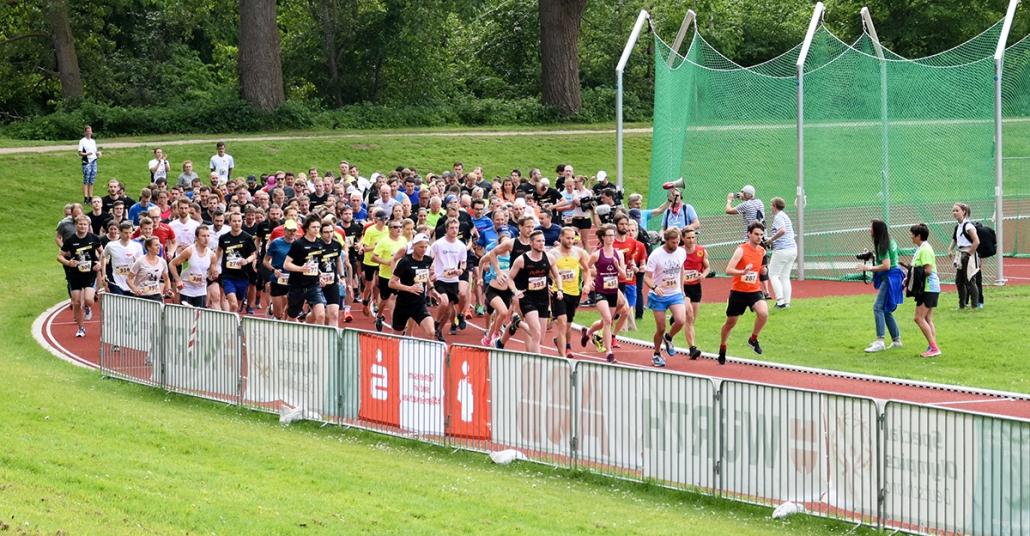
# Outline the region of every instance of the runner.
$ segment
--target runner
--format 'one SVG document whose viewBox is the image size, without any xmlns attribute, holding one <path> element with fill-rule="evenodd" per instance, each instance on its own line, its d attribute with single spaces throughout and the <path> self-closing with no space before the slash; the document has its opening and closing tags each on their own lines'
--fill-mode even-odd
<svg viewBox="0 0 1030 536">
<path fill-rule="evenodd" d="M 758 337 L 768 318 L 768 309 L 765 301 L 759 276 L 766 268 L 761 264 L 765 255 L 765 250 L 760 244 L 764 236 L 765 225 L 757 221 L 749 224 L 747 233 L 748 241 L 737 247 L 726 268 L 727 275 L 733 276 L 726 312 L 726 321 L 722 327 L 718 360 L 720 364 L 725 364 L 728 337 L 742 314 L 749 308 L 757 314 L 752 333 L 747 342 L 758 355 L 762 353 Z"/>
<path fill-rule="evenodd" d="M 167 262 L 160 254 L 160 240 L 154 236 L 145 239 L 143 244 L 145 255 L 137 259 L 130 269 L 130 275 L 127 279 L 127 284 L 134 295 L 141 298 L 159 302 L 163 302 L 163 296 L 171 292 L 171 285 L 168 272 Z"/>
<path fill-rule="evenodd" d="M 125 278 L 130 275 L 130 269 L 137 259 L 143 257 L 145 253 L 141 243 L 131 239 L 132 227 L 131 222 L 123 221 L 118 225 L 119 237 L 117 241 L 109 242 L 104 249 L 103 260 L 105 274 L 109 274 L 104 281 L 104 287 L 106 292 L 119 295 L 131 295 L 130 289 Z"/>
<path fill-rule="evenodd" d="M 223 310 L 237 313 L 241 312 L 242 303 L 246 298 L 250 281 L 245 268 L 256 260 L 256 248 L 252 236 L 242 230 L 243 216 L 237 211 L 229 214 L 230 231 L 218 238 L 217 256 L 221 270 L 221 284 L 229 308 Z"/>
<path fill-rule="evenodd" d="M 383 210 L 377 210 L 374 214 L 374 223 L 366 227 L 360 240 L 358 251 L 363 255 L 362 266 L 362 272 L 364 284 L 364 289 L 361 300 L 363 304 L 363 314 L 367 316 L 373 314 L 371 308 L 375 302 L 379 300 L 379 290 L 376 277 L 379 265 L 373 260 L 373 252 L 379 240 L 388 235 L 389 231 L 386 226 L 387 213 Z"/>
<path fill-rule="evenodd" d="M 75 234 L 64 241 L 57 259 L 65 268 L 67 287 L 72 306 L 73 317 L 78 327 L 75 337 L 84 337 L 86 333 L 84 321 L 92 318 L 91 309 L 94 303 L 96 277 L 101 268 L 100 258 L 101 248 L 99 238 L 90 232 L 90 221 L 88 217 L 80 215 L 75 220 Z"/>
<path fill-rule="evenodd" d="M 557 335 L 554 341 L 557 349 L 563 349 L 567 359 L 573 359 L 571 347 L 571 328 L 582 294 L 591 292 L 594 281 L 588 278 L 584 281 L 584 275 L 589 273 L 590 254 L 583 249 L 575 245 L 580 236 L 577 228 L 569 226 L 560 231 L 558 247 L 552 251 L 555 255 L 555 263 L 559 277 L 556 287 L 562 291 L 562 298 L 558 298 L 556 293 L 552 295 L 552 315 L 557 327 Z"/>
<path fill-rule="evenodd" d="M 602 245 L 590 256 L 590 276 L 593 280 L 593 288 L 600 298 L 596 305 L 601 318 L 589 328 L 581 328 L 581 346 L 585 346 L 588 340 L 592 339 L 599 352 L 607 352 L 607 362 L 616 362 L 612 351 L 613 331 L 613 315 L 627 310 L 625 298 L 619 291 L 618 284 L 619 278 L 625 278 L 627 273 L 621 252 L 615 249 L 613 245 L 617 236 L 616 226 L 606 223 L 597 232 Z M 598 331 L 602 332 L 601 336 L 596 335 Z"/>
<path fill-rule="evenodd" d="M 509 276 L 509 288 L 517 299 L 529 332 L 526 343 L 527 351 L 531 353 L 539 353 L 541 340 L 549 313 L 549 286 L 560 279 L 552 257 L 544 250 L 545 242 L 543 231 L 533 231 L 530 236 L 532 250 L 513 260 Z M 563 299 L 563 292 L 559 288 L 556 293 L 558 300 Z M 506 341 L 502 338 L 498 345 L 501 349 Z M 510 337 L 511 329 L 503 337 Z"/>
<path fill-rule="evenodd" d="M 292 245 L 295 241 L 298 227 L 296 221 L 291 219 L 284 222 L 284 235 L 272 241 L 269 245 L 263 262 L 265 267 L 272 274 L 270 293 L 272 302 L 272 311 L 275 317 L 281 320 L 286 319 L 287 303 L 287 296 L 289 292 L 289 286 L 290 272 L 285 270 L 284 263 Z"/>
<path fill-rule="evenodd" d="M 665 242 L 662 248 L 654 250 L 648 258 L 645 273 L 645 285 L 649 290 L 647 304 L 654 314 L 656 330 L 654 337 L 653 366 L 664 367 L 666 363 L 660 354 L 663 343 L 669 358 L 676 355 L 673 339 L 686 322 L 686 310 L 683 291 L 683 266 L 686 259 L 686 252 L 679 247 L 680 241 L 680 230 L 675 227 L 670 227 L 662 234 Z M 665 325 L 666 311 L 671 311 L 674 322 L 667 334 Z"/>
<path fill-rule="evenodd" d="M 400 221 L 389 223 L 389 235 L 379 239 L 372 253 L 372 260 L 378 264 L 379 305 L 375 324 L 377 331 L 382 331 L 388 309 L 394 302 L 394 290 L 390 288 L 389 283 L 392 273 L 393 257 L 399 250 L 403 250 L 407 244 L 407 240 L 402 235 L 403 225 Z"/>
<path fill-rule="evenodd" d="M 616 230 L 616 239 L 612 246 L 621 253 L 626 265 L 626 277 L 619 277 L 619 290 L 626 302 L 627 310 L 616 313 L 615 334 L 621 333 L 628 322 L 630 331 L 636 331 L 636 323 L 633 314 L 637 298 L 636 275 L 646 262 L 648 257 L 646 247 L 630 234 L 631 226 L 629 217 L 624 214 L 618 214 L 614 219 Z M 615 349 L 619 347 L 617 339 L 612 338 Z"/>
<path fill-rule="evenodd" d="M 706 249 L 697 242 L 695 229 L 684 229 L 682 233 L 683 248 L 686 254 L 686 259 L 683 264 L 684 274 L 683 292 L 689 303 L 687 310 L 685 331 L 688 345 L 690 359 L 695 360 L 701 355 L 701 351 L 696 347 L 695 330 L 695 324 L 698 317 L 702 296 L 702 283 L 710 271 L 710 264 Z"/>
<path fill-rule="evenodd" d="M 190 246 L 180 252 L 171 262 L 170 276 L 179 292 L 181 304 L 186 304 L 204 309 L 207 305 L 207 282 L 215 274 L 216 254 L 210 247 L 210 231 L 207 227 L 197 226 Z M 180 266 L 188 260 L 188 268 L 182 271 L 179 277 Z"/>
<path fill-rule="evenodd" d="M 334 327 L 339 327 L 339 313 L 343 296 L 340 286 L 344 254 L 343 245 L 337 237 L 331 217 L 327 216 L 322 222 L 321 232 L 321 238 L 323 242 L 323 252 L 320 261 L 320 271 L 319 278 L 323 294 L 326 300 L 326 313 L 325 324 Z"/>
<path fill-rule="evenodd" d="M 509 307 L 513 296 L 508 284 L 508 273 L 511 263 L 511 257 L 508 253 L 501 254 L 498 249 L 498 243 L 486 246 L 489 248 L 481 260 L 478 268 L 481 273 L 481 278 L 486 286 L 485 297 L 487 314 L 489 315 L 485 332 L 481 342 L 482 346 L 494 346 L 499 338 L 499 334 L 509 320 L 512 311 Z M 510 237 L 510 232 L 506 227 L 497 231 L 499 240 L 503 242 Z M 507 216 L 495 214 L 495 222 Z"/>
<path fill-rule="evenodd" d="M 303 222 L 304 235 L 292 243 L 282 266 L 290 275 L 288 282 L 289 287 L 286 314 L 290 320 L 295 320 L 300 316 L 306 303 L 310 307 L 309 320 L 316 325 L 324 322 L 326 301 L 320 285 L 319 264 L 323 250 L 323 244 L 320 238 L 321 222 L 317 215 L 309 215 Z"/>
<path fill-rule="evenodd" d="M 444 341 L 426 307 L 428 289 L 430 293 L 435 293 L 430 287 L 432 274 L 435 270 L 433 257 L 426 255 L 429 238 L 421 233 L 414 237 L 411 245 L 412 251 L 397 262 L 389 281 L 389 287 L 397 293 L 396 306 L 393 313 L 391 325 L 394 330 L 403 332 L 408 335 L 414 334 L 412 324 L 416 324 L 421 327 L 426 336 L 435 336 L 436 340 Z"/>
<path fill-rule="evenodd" d="M 429 254 L 433 262 L 433 268 L 435 279 L 433 287 L 439 295 L 438 301 L 439 305 L 435 318 L 436 326 L 451 326 L 450 335 L 456 335 L 458 326 L 452 323 L 456 315 L 463 316 L 463 312 L 460 308 L 460 297 L 459 278 L 465 270 L 467 259 L 467 245 L 458 239 L 459 227 L 459 221 L 455 218 L 448 218 L 445 222 L 446 233 L 443 238 L 437 240 L 429 247 Z"/>
</svg>

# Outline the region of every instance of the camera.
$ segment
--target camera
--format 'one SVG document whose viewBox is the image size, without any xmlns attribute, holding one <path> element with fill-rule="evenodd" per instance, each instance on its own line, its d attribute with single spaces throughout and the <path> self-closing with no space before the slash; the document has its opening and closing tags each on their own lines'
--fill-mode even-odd
<svg viewBox="0 0 1030 536">
<path fill-rule="evenodd" d="M 743 193 L 741 192 L 735 192 L 733 195 L 735 199 L 743 199 Z"/>
<path fill-rule="evenodd" d="M 581 209 L 585 211 L 593 209 L 597 204 L 596 198 L 591 195 L 579 199 L 579 204 Z"/>
<path fill-rule="evenodd" d="M 868 250 L 865 250 L 861 253 L 856 255 L 855 258 L 866 262 L 873 262 L 874 256 L 872 252 Z"/>
</svg>

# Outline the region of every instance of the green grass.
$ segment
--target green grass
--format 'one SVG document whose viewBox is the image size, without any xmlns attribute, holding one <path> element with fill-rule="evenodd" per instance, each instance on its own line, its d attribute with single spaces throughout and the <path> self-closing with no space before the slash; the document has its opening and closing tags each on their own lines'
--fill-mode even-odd
<svg viewBox="0 0 1030 536">
<path fill-rule="evenodd" d="M 770 319 L 760 337 L 764 353 L 755 355 L 745 342 L 751 332 L 754 316 L 748 312 L 739 321 L 728 343 L 728 355 L 751 359 L 861 373 L 1026 393 L 1030 393 L 1030 362 L 1025 358 L 1026 344 L 1014 323 L 1025 316 L 1027 301 L 1030 297 L 1030 286 L 988 287 L 985 296 L 986 307 L 982 310 L 958 310 L 955 292 L 941 294 L 940 306 L 934 313 L 939 343 L 945 354 L 935 360 L 917 357 L 926 347 L 926 341 L 913 321 L 914 306 L 910 299 L 895 312 L 905 348 L 867 355 L 863 350 L 875 337 L 872 307 L 875 295 L 870 285 L 868 295 L 814 299 L 794 299 L 790 309 L 780 310 L 770 307 Z M 725 303 L 707 301 L 702 304 L 695 331 L 698 345 L 704 352 L 717 353 L 719 344 L 720 330 L 725 318 Z M 653 316 L 646 308 L 644 318 L 637 321 L 637 330 L 624 335 L 650 342 L 655 330 Z M 593 322 L 599 316 L 588 308 L 577 313 L 577 323 Z M 686 346 L 685 335 L 677 335 L 677 346 Z"/>
<path fill-rule="evenodd" d="M 532 465 L 492 466 L 484 456 L 417 445 L 372 434 L 304 424 L 283 429 L 269 416 L 111 380 L 56 360 L 38 346 L 29 333 L 32 320 L 45 308 L 65 297 L 52 243 L 53 228 L 64 202 L 79 197 L 78 165 L 74 154 L 0 156 L 0 167 L 7 175 L 4 224 L 19 231 L 0 234 L 0 321 L 7 333 L 0 341 L 0 368 L 5 376 L 0 395 L 0 530 L 34 533 L 180 533 L 272 534 L 301 532 L 530 533 L 581 532 L 723 534 L 851 534 L 852 526 L 804 517 L 781 522 L 769 520 L 770 510 L 679 492 Z M 343 156 L 359 163 L 365 172 L 410 162 L 422 168 L 445 168 L 455 159 L 484 164 L 491 173 L 535 163 L 545 166 L 569 159 L 584 170 L 611 166 L 613 135 L 500 139 L 484 135 L 466 138 L 380 138 L 363 145 L 357 141 L 238 143 L 230 147 L 244 173 L 284 167 L 328 166 Z M 133 190 L 143 185 L 147 149 L 109 151 L 101 164 L 101 177 L 122 177 Z M 629 137 L 628 165 L 639 181 L 646 166 L 647 137 Z M 175 147 L 173 157 L 206 161 L 211 147 Z"/>
</svg>

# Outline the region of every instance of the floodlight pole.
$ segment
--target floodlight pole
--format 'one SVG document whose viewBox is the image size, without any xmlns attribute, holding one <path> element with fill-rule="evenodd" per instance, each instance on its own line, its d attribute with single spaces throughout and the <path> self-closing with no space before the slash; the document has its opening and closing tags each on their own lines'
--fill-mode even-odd
<svg viewBox="0 0 1030 536">
<path fill-rule="evenodd" d="M 650 21 L 650 16 L 646 10 L 641 10 L 639 14 L 616 67 L 616 123 L 617 177 L 616 186 L 621 191 L 623 187 L 623 132 L 624 128 L 623 111 L 623 74 L 633 48 L 638 40 L 644 24 Z"/>
<path fill-rule="evenodd" d="M 890 223 L 890 206 L 891 202 L 889 158 L 888 105 L 886 63 L 881 44 L 868 7 L 862 7 L 860 11 L 864 29 L 871 39 L 873 43 L 875 53 L 879 61 L 881 92 L 881 121 L 882 153 L 881 186 L 881 194 L 883 198 L 883 221 Z"/>
<path fill-rule="evenodd" d="M 1010 0 L 994 57 L 995 65 L 995 196 L 995 225 L 998 248 L 1004 248 L 1003 186 L 1003 134 L 1002 85 L 1004 54 L 1015 12 L 1020 0 Z M 995 284 L 1004 285 L 1006 281 L 1004 277 L 1004 253 L 1000 250 L 997 255 L 997 274 Z"/>
<path fill-rule="evenodd" d="M 797 175 L 796 204 L 798 212 L 798 225 L 799 231 L 796 235 L 798 252 L 798 280 L 805 280 L 805 226 L 804 219 L 806 198 L 804 184 L 804 66 L 815 32 L 823 17 L 826 8 L 822 2 L 817 2 L 813 10 L 812 16 L 796 63 L 797 71 Z"/>
</svg>

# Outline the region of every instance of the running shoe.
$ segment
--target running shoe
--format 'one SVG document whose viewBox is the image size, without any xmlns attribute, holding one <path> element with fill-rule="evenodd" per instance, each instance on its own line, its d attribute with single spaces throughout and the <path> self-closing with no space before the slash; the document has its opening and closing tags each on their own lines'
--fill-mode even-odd
<svg viewBox="0 0 1030 536">
<path fill-rule="evenodd" d="M 463 320 L 470 319 L 473 317 L 473 312 L 471 306 L 468 306 L 465 311 L 464 315 L 460 315 L 463 317 Z"/>
<path fill-rule="evenodd" d="M 783 303 L 777 303 L 776 305 L 775 303 L 775 308 L 780 309 L 785 309 L 789 307 L 789 304 Z"/>
<path fill-rule="evenodd" d="M 458 329 L 463 330 L 467 329 L 467 324 L 466 317 L 464 316 L 459 316 L 458 321 Z"/>
<path fill-rule="evenodd" d="M 375 323 L 375 327 L 378 332 L 382 332 L 383 330 L 384 320 L 383 316 L 377 314 Z"/>
<path fill-rule="evenodd" d="M 932 358 L 940 356 L 942 352 L 938 347 L 933 347 L 919 355 L 924 358 Z"/>
<path fill-rule="evenodd" d="M 84 317 L 86 321 L 92 320 L 93 314 L 92 309 L 90 306 L 86 306 L 84 311 Z"/>
<path fill-rule="evenodd" d="M 255 312 L 254 308 L 250 307 L 247 307 L 246 310 L 246 314 L 249 315 L 254 315 L 255 313 Z"/>
<path fill-rule="evenodd" d="M 757 354 L 762 355 L 762 349 L 757 338 L 752 337 L 747 340 L 748 345 L 752 347 L 753 351 Z"/>
<path fill-rule="evenodd" d="M 580 340 L 582 348 L 583 346 L 584 348 L 589 340 L 588 329 L 585 327 L 581 327 L 581 338 Z"/>
<path fill-rule="evenodd" d="M 614 349 L 618 349 L 622 348 L 617 339 L 613 338 L 612 343 L 612 348 Z"/>
<path fill-rule="evenodd" d="M 603 340 L 601 336 L 595 333 L 592 339 L 595 346 L 598 352 L 601 353 L 605 352 L 606 350 Z"/>
<path fill-rule="evenodd" d="M 86 333 L 86 331 L 84 327 L 79 327 L 77 331 L 76 332 L 75 337 L 80 338 L 85 337 Z"/>
<path fill-rule="evenodd" d="M 701 356 L 702 352 L 695 346 L 691 346 L 689 349 L 689 355 L 691 360 L 695 360 L 699 357 Z"/>
<path fill-rule="evenodd" d="M 571 350 L 567 349 L 565 352 L 565 358 L 570 360 L 574 360 L 575 358 L 573 353 Z"/>
<path fill-rule="evenodd" d="M 666 367 L 666 362 L 659 353 L 655 353 L 652 357 L 652 362 L 653 366 L 658 367 Z"/>
<path fill-rule="evenodd" d="M 442 334 L 438 329 L 435 334 L 435 337 L 437 341 L 442 342 L 446 342 L 446 340 Z"/>
<path fill-rule="evenodd" d="M 888 348 L 894 349 L 897 348 L 902 348 L 903 346 L 901 339 L 894 339 Z"/>
<path fill-rule="evenodd" d="M 718 363 L 723 366 L 726 362 L 726 349 L 723 347 L 721 347 L 718 354 Z"/>
<path fill-rule="evenodd" d="M 494 346 L 499 349 L 504 349 L 504 343 L 500 337 L 496 337 L 494 341 Z"/>
<path fill-rule="evenodd" d="M 452 324 L 449 330 L 449 335 L 453 336 L 457 335 L 458 331 L 458 330 L 457 326 Z"/>
<path fill-rule="evenodd" d="M 609 363 L 614 363 L 616 362 L 615 357 L 613 353 L 609 353 L 606 357 L 606 361 Z"/>
<path fill-rule="evenodd" d="M 482 346 L 490 346 L 491 344 L 491 337 L 488 335 L 484 333 L 483 337 L 481 338 L 480 342 Z"/>
<path fill-rule="evenodd" d="M 670 357 L 677 355 L 677 352 L 674 346 L 673 341 L 670 335 L 666 333 L 663 338 L 664 342 L 665 349 L 667 353 Z"/>
<path fill-rule="evenodd" d="M 884 351 L 886 348 L 883 340 L 878 339 L 869 345 L 865 350 L 866 353 L 872 353 Z"/>
<path fill-rule="evenodd" d="M 521 322 L 521 318 L 518 314 L 514 314 L 508 327 L 508 334 L 511 335 L 515 334 Z"/>
<path fill-rule="evenodd" d="M 480 304 L 475 307 L 475 314 L 477 317 L 481 317 L 485 315 L 485 308 L 484 306 Z"/>
<path fill-rule="evenodd" d="M 351 313 L 347 312 L 344 316 L 344 322 L 346 323 L 350 323 L 353 321 L 353 317 Z"/>
</svg>

